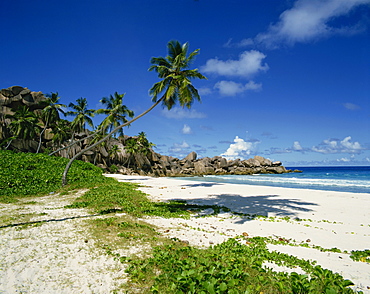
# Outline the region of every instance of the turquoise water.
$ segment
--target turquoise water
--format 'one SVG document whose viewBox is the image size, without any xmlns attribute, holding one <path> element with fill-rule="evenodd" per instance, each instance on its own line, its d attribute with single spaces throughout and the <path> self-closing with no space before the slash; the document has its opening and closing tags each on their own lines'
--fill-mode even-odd
<svg viewBox="0 0 370 294">
<path fill-rule="evenodd" d="M 370 167 L 362 166 L 355 167 L 287 167 L 287 169 L 298 169 L 304 171 L 301 173 L 294 173 L 275 175 L 234 175 L 212 176 L 196 177 L 186 178 L 187 180 L 213 182 L 243 184 L 282 187 L 305 189 L 324 190 L 361 193 L 370 193 Z"/>
</svg>

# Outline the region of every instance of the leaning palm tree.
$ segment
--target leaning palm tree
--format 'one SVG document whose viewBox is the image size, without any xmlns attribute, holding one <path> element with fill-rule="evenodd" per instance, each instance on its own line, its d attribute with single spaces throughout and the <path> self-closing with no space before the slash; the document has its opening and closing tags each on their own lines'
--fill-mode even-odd
<svg viewBox="0 0 370 294">
<path fill-rule="evenodd" d="M 123 98 L 125 94 L 120 94 L 117 92 L 115 92 L 114 95 L 110 95 L 110 97 L 104 97 L 99 101 L 107 108 L 103 109 L 98 109 L 95 113 L 108 115 L 101 123 L 98 128 L 102 130 L 103 132 L 110 131 L 122 124 L 127 122 L 126 115 L 131 118 L 134 116 L 134 112 L 130 110 L 124 105 L 122 103 Z M 123 132 L 122 128 L 117 132 L 123 137 Z"/>
<path fill-rule="evenodd" d="M 63 104 L 59 104 L 58 102 L 60 98 L 57 92 L 56 93 L 52 93 L 48 95 L 46 95 L 46 100 L 39 103 L 43 106 L 45 107 L 42 109 L 41 115 L 40 117 L 43 122 L 44 127 L 40 133 L 39 142 L 38 147 L 36 153 L 38 153 L 41 146 L 42 140 L 42 136 L 45 131 L 50 125 L 55 123 L 59 120 L 60 120 L 59 112 L 65 114 L 63 107 L 67 106 Z"/>
<path fill-rule="evenodd" d="M 207 79 L 196 69 L 188 69 L 195 57 L 195 56 L 199 54 L 199 49 L 196 50 L 189 54 L 188 53 L 188 42 L 182 45 L 177 41 L 170 41 L 167 46 L 168 48 L 168 57 L 151 58 L 151 63 L 153 64 L 149 69 L 149 71 L 156 71 L 161 81 L 153 85 L 149 92 L 152 96 L 152 101 L 155 102 L 151 107 L 131 120 L 113 129 L 109 134 L 99 141 L 82 150 L 78 153 L 70 160 L 65 169 L 62 178 L 62 185 L 67 185 L 67 174 L 74 160 L 80 156 L 85 152 L 105 141 L 112 135 L 124 127 L 135 121 L 149 112 L 155 107 L 162 102 L 164 106 L 170 110 L 175 104 L 178 101 L 181 106 L 190 108 L 194 100 L 200 101 L 200 97 L 198 92 L 191 83 L 191 79 L 197 78 L 202 79 Z M 160 99 L 158 99 L 159 95 L 162 95 Z"/>
</svg>

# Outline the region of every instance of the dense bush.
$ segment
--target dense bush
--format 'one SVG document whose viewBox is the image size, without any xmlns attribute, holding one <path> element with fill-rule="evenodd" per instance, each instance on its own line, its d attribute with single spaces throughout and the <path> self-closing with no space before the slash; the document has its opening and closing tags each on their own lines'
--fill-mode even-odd
<svg viewBox="0 0 370 294">
<path fill-rule="evenodd" d="M 46 194 L 57 191 L 61 188 L 61 182 L 62 174 L 69 159 L 58 157 L 50 156 L 43 154 L 21 153 L 17 153 L 5 150 L 0 150 L 0 202 L 11 202 L 15 201 L 14 197 L 20 197 L 25 196 Z M 90 187 L 95 184 L 107 180 L 102 174 L 101 169 L 91 164 L 80 161 L 75 161 L 72 166 L 68 176 L 69 182 L 71 186 L 76 185 L 80 187 Z"/>
</svg>

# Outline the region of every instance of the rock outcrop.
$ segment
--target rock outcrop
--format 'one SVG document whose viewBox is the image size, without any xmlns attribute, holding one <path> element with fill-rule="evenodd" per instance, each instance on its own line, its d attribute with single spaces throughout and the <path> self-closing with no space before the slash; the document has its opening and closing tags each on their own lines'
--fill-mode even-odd
<svg viewBox="0 0 370 294">
<path fill-rule="evenodd" d="M 33 92 L 26 88 L 19 86 L 12 86 L 12 87 L 5 89 L 0 90 L 0 112 L 5 115 L 6 114 L 13 114 L 12 110 L 16 109 L 20 106 L 26 105 L 25 106 L 29 107 L 30 111 L 35 111 L 36 109 L 40 109 L 44 108 L 38 103 L 47 100 L 42 92 Z"/>
<path fill-rule="evenodd" d="M 143 168 L 135 170 L 126 168 L 120 172 L 126 173 L 156 176 L 191 176 L 214 175 L 240 175 L 263 174 L 279 174 L 291 172 L 291 170 L 287 170 L 280 161 L 274 162 L 260 156 L 256 156 L 253 158 L 246 160 L 228 160 L 225 158 L 217 156 L 211 158 L 205 157 L 197 160 L 197 154 L 192 151 L 189 155 L 182 159 L 156 154 L 156 160 L 152 161 L 148 165 L 149 169 L 145 170 Z"/>
</svg>

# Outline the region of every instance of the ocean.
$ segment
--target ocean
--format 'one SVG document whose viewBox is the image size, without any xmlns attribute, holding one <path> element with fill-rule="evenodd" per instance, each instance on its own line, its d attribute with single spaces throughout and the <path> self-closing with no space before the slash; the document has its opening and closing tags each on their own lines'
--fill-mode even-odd
<svg viewBox="0 0 370 294">
<path fill-rule="evenodd" d="M 297 169 L 302 171 L 302 173 L 293 173 L 273 175 L 269 174 L 247 175 L 229 175 L 215 176 L 209 175 L 202 177 L 188 177 L 183 179 L 187 180 L 226 183 L 242 184 L 268 186 L 294 188 L 335 191 L 361 193 L 370 193 L 370 166 L 332 166 L 330 167 L 285 167 L 293 170 Z"/>
</svg>

